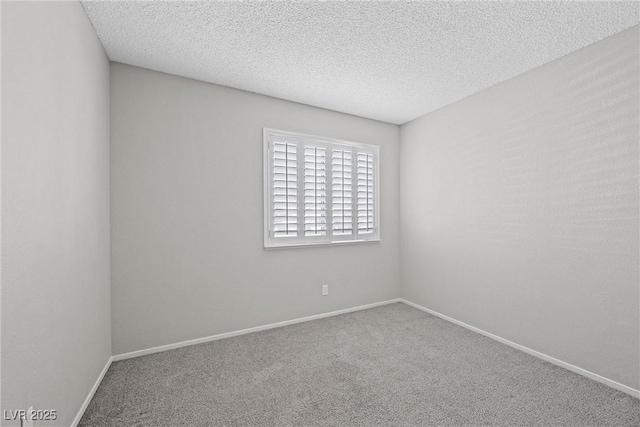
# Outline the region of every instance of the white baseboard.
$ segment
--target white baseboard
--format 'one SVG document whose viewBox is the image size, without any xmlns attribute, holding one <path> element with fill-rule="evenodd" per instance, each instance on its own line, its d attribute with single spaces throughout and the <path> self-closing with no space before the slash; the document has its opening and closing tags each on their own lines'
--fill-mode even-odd
<svg viewBox="0 0 640 427">
<path fill-rule="evenodd" d="M 110 357 L 97 379 L 82 405 L 70 427 L 76 427 L 79 423 L 91 400 L 95 394 L 106 373 L 113 362 L 178 348 L 212 341 L 280 327 L 348 313 L 358 311 L 389 304 L 401 302 L 400 298 L 369 304 L 311 316 L 254 327 L 241 330 L 224 333 L 202 338 L 165 345 L 137 351 L 117 355 Z"/>
<path fill-rule="evenodd" d="M 71 425 L 71 427 L 76 427 L 79 423 L 87 408 L 90 402 L 95 394 L 105 375 L 111 365 L 114 358 L 110 357 L 98 377 L 82 405 Z"/>
<path fill-rule="evenodd" d="M 71 426 L 76 427 L 80 421 L 89 404 L 112 362 L 160 352 L 241 335 L 334 316 L 399 302 L 403 303 L 480 334 L 504 344 L 581 375 L 640 399 L 640 391 L 571 364 L 490 333 L 440 313 L 403 299 L 399 298 L 390 300 L 354 307 L 321 314 L 249 328 L 181 342 L 136 351 L 112 356 L 107 362 L 76 416 Z"/>
<path fill-rule="evenodd" d="M 626 393 L 636 398 L 640 398 L 640 391 L 584 369 L 545 354 L 508 340 L 465 323 L 435 311 L 406 300 L 400 299 L 401 302 L 455 324 L 490 338 L 531 355 L 561 367 L 618 390 Z"/>
<path fill-rule="evenodd" d="M 352 312 L 368 309 L 379 306 L 400 302 L 399 298 L 385 301 L 324 313 L 260 326 L 234 331 L 228 332 L 206 337 L 140 350 L 116 355 L 112 357 L 113 362 L 141 356 L 165 351 L 198 344 L 214 341 L 222 339 L 251 333 L 295 324 Z"/>
</svg>

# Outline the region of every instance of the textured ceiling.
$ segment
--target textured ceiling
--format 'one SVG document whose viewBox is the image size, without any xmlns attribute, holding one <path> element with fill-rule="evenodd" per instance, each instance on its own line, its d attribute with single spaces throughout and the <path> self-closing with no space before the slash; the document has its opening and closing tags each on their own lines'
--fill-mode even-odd
<svg viewBox="0 0 640 427">
<path fill-rule="evenodd" d="M 98 2 L 90 1 L 82 3 L 110 59 L 115 61 L 392 123 L 401 124 L 637 24 L 639 17 L 639 4 L 635 2 L 258 2 Z"/>
</svg>

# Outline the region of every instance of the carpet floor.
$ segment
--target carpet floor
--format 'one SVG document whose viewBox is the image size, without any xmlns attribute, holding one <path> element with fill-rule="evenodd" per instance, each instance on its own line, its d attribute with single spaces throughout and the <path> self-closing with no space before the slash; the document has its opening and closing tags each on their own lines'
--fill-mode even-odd
<svg viewBox="0 0 640 427">
<path fill-rule="evenodd" d="M 80 426 L 410 426 L 452 425 L 565 426 L 640 426 L 640 400 L 401 303 L 361 311 L 182 348 L 113 363 L 80 422 Z"/>
</svg>

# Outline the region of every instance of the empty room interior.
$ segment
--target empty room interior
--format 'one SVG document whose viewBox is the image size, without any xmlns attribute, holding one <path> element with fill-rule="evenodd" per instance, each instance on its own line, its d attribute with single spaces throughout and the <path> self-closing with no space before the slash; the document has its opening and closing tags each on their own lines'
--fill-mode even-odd
<svg viewBox="0 0 640 427">
<path fill-rule="evenodd" d="M 457 1 L 393 2 L 1 1 L 1 20 L 1 297 L 0 398 L 3 426 L 372 426 L 491 425 L 640 426 L 639 148 L 640 140 L 640 2 L 461 2 Z"/>
</svg>

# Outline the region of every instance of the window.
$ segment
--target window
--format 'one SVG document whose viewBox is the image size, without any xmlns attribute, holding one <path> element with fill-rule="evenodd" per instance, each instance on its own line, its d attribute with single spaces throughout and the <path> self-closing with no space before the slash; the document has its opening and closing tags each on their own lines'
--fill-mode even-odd
<svg viewBox="0 0 640 427">
<path fill-rule="evenodd" d="M 264 129 L 265 213 L 264 244 L 266 248 L 309 245 L 378 241 L 380 237 L 378 184 L 379 150 L 376 146 L 269 129 Z"/>
</svg>

